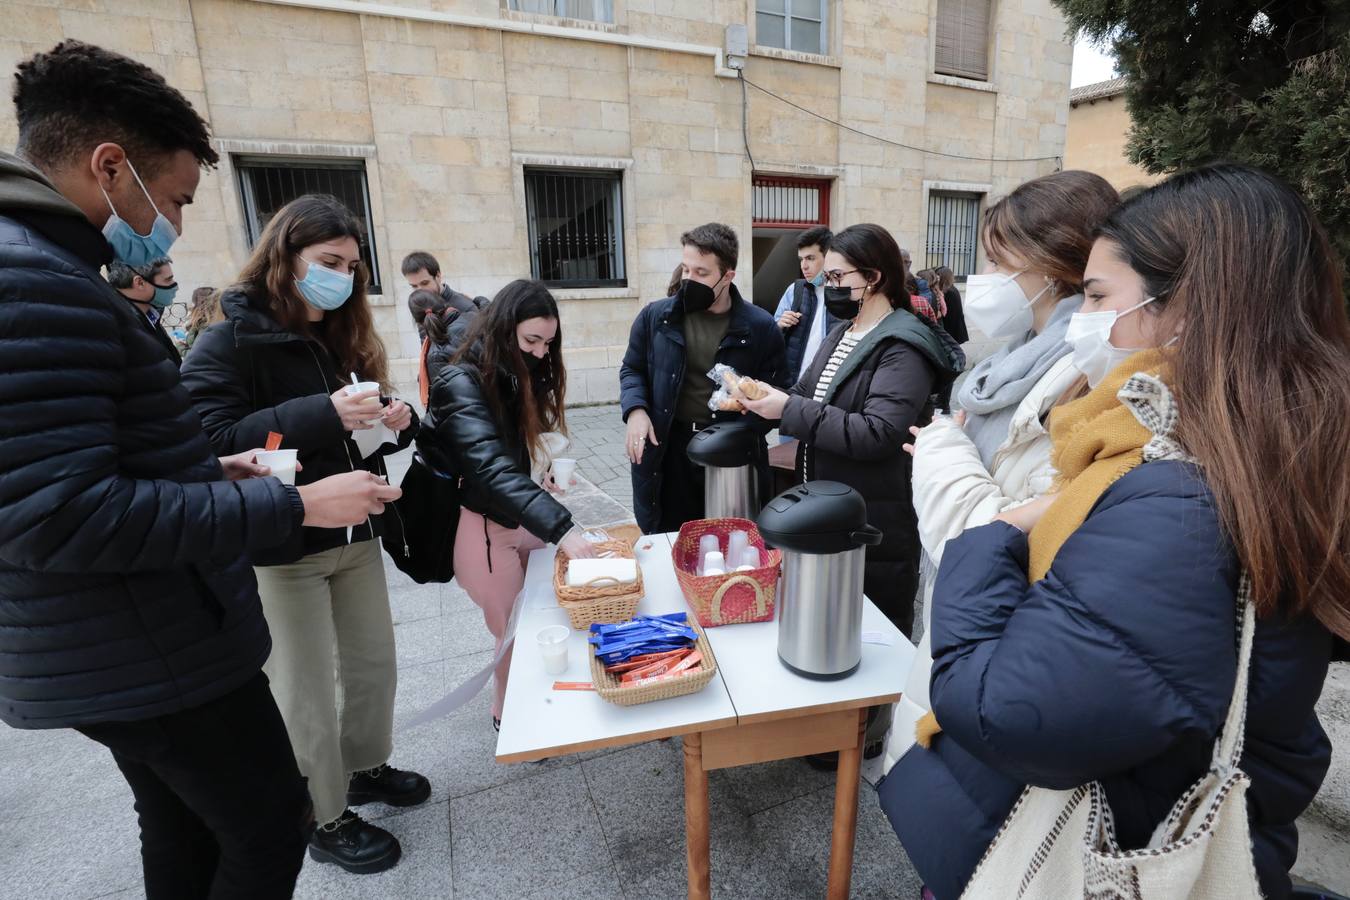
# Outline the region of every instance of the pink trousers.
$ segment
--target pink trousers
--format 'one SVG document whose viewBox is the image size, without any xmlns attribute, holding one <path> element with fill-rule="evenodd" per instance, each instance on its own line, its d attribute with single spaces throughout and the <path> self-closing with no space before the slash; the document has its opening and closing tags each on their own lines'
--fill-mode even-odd
<svg viewBox="0 0 1350 900">
<path fill-rule="evenodd" d="M 496 640 L 495 649 L 500 650 L 515 600 L 523 586 L 529 553 L 544 546 L 543 542 L 523 528 L 507 529 L 477 513 L 461 508 L 454 550 L 455 577 L 476 605 L 482 609 L 486 625 Z M 491 714 L 500 719 L 511 657 L 509 650 L 499 662 L 494 673 L 495 694 Z"/>
</svg>

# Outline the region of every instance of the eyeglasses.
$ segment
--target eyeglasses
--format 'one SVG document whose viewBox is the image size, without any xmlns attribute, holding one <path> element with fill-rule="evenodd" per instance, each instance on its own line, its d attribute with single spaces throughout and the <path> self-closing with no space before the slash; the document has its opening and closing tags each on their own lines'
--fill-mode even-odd
<svg viewBox="0 0 1350 900">
<path fill-rule="evenodd" d="M 863 272 L 865 270 L 857 269 L 852 270 L 831 270 L 824 273 L 826 285 L 839 286 L 842 278 L 851 274 Z"/>
</svg>

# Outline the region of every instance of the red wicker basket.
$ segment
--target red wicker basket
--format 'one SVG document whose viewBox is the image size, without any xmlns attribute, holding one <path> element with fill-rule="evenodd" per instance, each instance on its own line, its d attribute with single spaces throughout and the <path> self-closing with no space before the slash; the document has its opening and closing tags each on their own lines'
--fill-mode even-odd
<svg viewBox="0 0 1350 900">
<path fill-rule="evenodd" d="M 673 547 L 673 562 L 679 584 L 700 625 L 707 627 L 773 620 L 775 613 L 775 597 L 781 562 L 781 551 L 767 548 L 755 524 L 746 518 L 719 518 L 687 522 L 680 529 Z M 744 572 L 730 572 L 725 575 L 703 576 L 697 574 L 700 538 L 714 533 L 724 547 L 729 535 L 734 529 L 748 532 L 750 544 L 760 550 L 763 563 L 759 568 Z"/>
</svg>

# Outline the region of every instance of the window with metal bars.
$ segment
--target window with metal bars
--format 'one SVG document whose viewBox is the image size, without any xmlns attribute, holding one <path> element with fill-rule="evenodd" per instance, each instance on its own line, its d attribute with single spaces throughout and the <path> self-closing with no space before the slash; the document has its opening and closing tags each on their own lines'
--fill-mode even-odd
<svg viewBox="0 0 1350 900">
<path fill-rule="evenodd" d="M 248 243 L 252 248 L 276 211 L 291 201 L 306 194 L 328 194 L 335 197 L 355 215 L 364 233 L 360 249 L 361 257 L 370 275 L 369 294 L 381 294 L 379 271 L 375 259 L 375 245 L 364 159 L 323 159 L 303 157 L 238 156 L 232 160 L 238 177 Z"/>
<path fill-rule="evenodd" d="M 936 14 L 934 69 L 936 73 L 984 81 L 989 79 L 989 43 L 992 0 L 938 0 Z"/>
<path fill-rule="evenodd" d="M 800 228 L 828 224 L 829 210 L 830 181 L 822 180 L 755 175 L 752 180 L 752 220 L 756 227 Z"/>
<path fill-rule="evenodd" d="M 626 287 L 623 244 L 622 197 L 622 172 L 613 170 L 526 168 L 524 174 L 532 276 L 554 287 Z"/>
<path fill-rule="evenodd" d="M 827 28 L 826 23 L 830 0 L 756 0 L 756 41 L 758 45 L 815 54 L 828 54 Z"/>
<path fill-rule="evenodd" d="M 975 272 L 981 195 L 977 194 L 930 191 L 929 196 L 925 268 L 934 268 L 944 265 L 949 266 L 959 281 Z"/>
</svg>

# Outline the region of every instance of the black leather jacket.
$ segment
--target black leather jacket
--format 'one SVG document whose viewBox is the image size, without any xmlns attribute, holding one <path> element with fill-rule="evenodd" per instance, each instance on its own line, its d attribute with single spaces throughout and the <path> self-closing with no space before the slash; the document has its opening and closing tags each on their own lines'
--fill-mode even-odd
<svg viewBox="0 0 1350 900">
<path fill-rule="evenodd" d="M 529 455 L 520 439 L 514 402 L 508 410 L 509 422 L 497 422 L 482 390 L 480 371 L 470 363 L 447 365 L 432 382 L 428 413 L 417 436 L 417 446 L 424 459 L 437 470 L 461 478 L 461 505 L 509 529 L 521 526 L 544 542 L 558 543 L 574 525 L 569 511 L 531 478 Z M 503 372 L 500 377 L 514 385 L 514 376 Z"/>
</svg>

